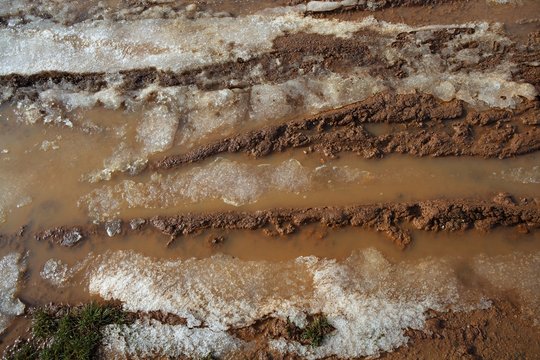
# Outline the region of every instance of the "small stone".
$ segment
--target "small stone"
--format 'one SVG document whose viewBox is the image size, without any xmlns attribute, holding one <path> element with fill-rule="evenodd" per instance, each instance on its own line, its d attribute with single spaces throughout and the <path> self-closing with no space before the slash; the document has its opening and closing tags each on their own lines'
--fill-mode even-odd
<svg viewBox="0 0 540 360">
<path fill-rule="evenodd" d="M 130 221 L 130 226 L 132 230 L 137 230 L 141 228 L 145 223 L 146 225 L 146 220 L 141 218 L 135 218 Z"/>
<path fill-rule="evenodd" d="M 525 224 L 518 224 L 516 228 L 518 233 L 523 234 L 528 234 L 529 232 L 528 226 Z"/>
<path fill-rule="evenodd" d="M 63 246 L 71 247 L 78 243 L 83 237 L 80 230 L 78 229 L 72 229 L 72 230 L 65 232 L 60 243 Z"/>
<path fill-rule="evenodd" d="M 112 237 L 121 233 L 122 226 L 122 222 L 120 219 L 116 219 L 108 222 L 105 225 L 106 230 L 108 237 Z"/>
</svg>

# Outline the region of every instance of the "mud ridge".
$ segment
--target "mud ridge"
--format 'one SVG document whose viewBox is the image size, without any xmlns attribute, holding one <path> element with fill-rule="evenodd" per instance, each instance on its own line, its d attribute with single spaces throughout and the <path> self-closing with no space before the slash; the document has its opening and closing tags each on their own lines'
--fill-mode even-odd
<svg viewBox="0 0 540 360">
<path fill-rule="evenodd" d="M 464 103 L 458 100 L 443 102 L 428 94 L 414 94 L 398 95 L 387 93 L 373 96 L 364 101 L 301 120 L 270 126 L 244 133 L 237 134 L 207 145 L 202 146 L 184 154 L 168 156 L 152 164 L 155 169 L 168 169 L 195 162 L 223 153 L 244 153 L 256 157 L 260 157 L 294 148 L 304 148 L 306 152 L 316 152 L 328 157 L 334 157 L 341 152 L 354 152 L 365 158 L 382 157 L 387 154 L 396 153 L 418 156 L 477 156 L 487 158 L 507 158 L 540 150 L 540 131 L 537 125 L 540 117 L 540 101 L 527 102 L 515 110 L 504 110 L 492 109 L 484 111 L 466 110 Z M 366 124 L 388 124 L 392 126 L 386 134 L 375 135 L 366 128 Z"/>
<path fill-rule="evenodd" d="M 223 89 L 246 88 L 254 85 L 266 83 L 280 83 L 304 74 L 328 71 L 340 74 L 347 74 L 352 69 L 358 67 L 368 68 L 370 75 L 388 79 L 403 79 L 409 77 L 410 65 L 415 61 L 404 54 L 399 59 L 389 60 L 380 52 L 385 45 L 381 41 L 382 34 L 368 29 L 355 32 L 352 37 L 347 39 L 329 35 L 298 33 L 279 37 L 274 40 L 272 50 L 248 59 L 237 58 L 233 61 L 217 63 L 179 72 L 148 67 L 115 72 L 115 77 L 106 72 L 93 72 L 77 73 L 61 71 L 49 71 L 26 75 L 14 73 L 0 76 L 0 83 L 11 91 L 3 91 L 2 101 L 16 101 L 24 99 L 37 100 L 40 92 L 61 87 L 73 90 L 92 92 L 102 91 L 110 87 L 110 81 L 121 79 L 121 84 L 114 85 L 115 90 L 123 94 L 141 90 L 151 85 L 165 87 L 195 85 L 201 89 L 209 91 Z M 430 38 L 421 40 L 422 46 L 427 45 L 431 53 L 436 53 L 447 61 L 446 65 L 451 73 L 467 71 L 483 71 L 496 68 L 503 63 L 510 61 L 517 64 L 514 74 L 514 81 L 522 81 L 537 85 L 538 79 L 535 75 L 539 66 L 530 65 L 539 59 L 537 34 L 532 33 L 528 46 L 502 45 L 497 41 L 489 46 L 475 41 L 461 44 L 459 50 L 481 48 L 482 57 L 476 64 L 459 60 L 454 53 L 446 53 L 442 50 L 447 49 L 452 41 L 464 34 L 475 34 L 474 27 L 449 28 L 433 31 Z M 401 32 L 389 38 L 391 48 L 402 49 L 418 42 L 421 31 Z"/>
<path fill-rule="evenodd" d="M 536 230 L 540 225 L 540 199 L 522 198 L 517 201 L 509 194 L 501 193 L 490 201 L 475 199 L 441 199 L 419 202 L 360 205 L 341 207 L 321 207 L 290 209 L 277 209 L 248 212 L 231 211 L 208 213 L 189 213 L 171 217 L 157 216 L 150 219 L 133 219 L 129 228 L 125 221 L 119 233 L 129 231 L 140 231 L 147 227 L 153 228 L 170 238 L 170 243 L 182 235 L 192 234 L 211 229 L 232 230 L 262 230 L 268 236 L 283 236 L 293 233 L 300 227 L 311 224 L 318 224 L 330 228 L 353 226 L 383 232 L 400 248 L 405 248 L 412 240 L 410 229 L 429 231 L 463 231 L 472 229 L 487 231 L 498 226 L 516 227 L 517 231 L 525 233 Z M 65 246 L 72 246 L 82 239 L 98 234 L 105 236 L 105 230 L 97 225 L 73 227 L 59 227 L 35 233 L 35 238 L 40 241 L 48 241 Z M 77 241 L 68 241 L 76 238 Z"/>
</svg>

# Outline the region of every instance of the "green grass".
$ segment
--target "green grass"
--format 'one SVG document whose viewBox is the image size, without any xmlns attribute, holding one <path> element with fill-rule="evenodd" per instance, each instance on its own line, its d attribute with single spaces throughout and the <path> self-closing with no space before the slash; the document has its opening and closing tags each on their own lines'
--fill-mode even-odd
<svg viewBox="0 0 540 360">
<path fill-rule="evenodd" d="M 325 316 L 320 315 L 313 318 L 302 331 L 301 335 L 301 339 L 313 347 L 317 347 L 321 345 L 324 339 L 325 335 L 333 331 L 334 329 L 328 322 Z"/>
<path fill-rule="evenodd" d="M 105 325 L 124 323 L 125 319 L 124 313 L 117 307 L 92 303 L 80 307 L 59 309 L 56 313 L 43 309 L 39 309 L 34 312 L 32 319 L 32 330 L 33 338 L 16 348 L 7 358 L 15 360 L 24 359 L 35 360 L 83 360 L 92 359 L 102 338 L 101 330 Z"/>
</svg>

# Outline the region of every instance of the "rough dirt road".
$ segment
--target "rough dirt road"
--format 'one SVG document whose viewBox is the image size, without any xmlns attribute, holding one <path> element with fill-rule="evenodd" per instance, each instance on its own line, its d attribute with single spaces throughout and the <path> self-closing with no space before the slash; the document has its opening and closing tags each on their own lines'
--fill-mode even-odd
<svg viewBox="0 0 540 360">
<path fill-rule="evenodd" d="M 61 338 L 62 316 L 74 323 L 94 300 L 120 317 L 103 318 L 85 338 L 92 339 L 81 358 L 154 359 L 365 359 L 535 359 L 539 357 L 540 237 L 540 3 L 535 0 L 472 0 L 212 1 L 110 0 L 106 1 L 0 0 L 0 350 L 6 359 L 63 356 L 80 345 Z M 53 319 L 44 336 L 38 319 Z"/>
</svg>

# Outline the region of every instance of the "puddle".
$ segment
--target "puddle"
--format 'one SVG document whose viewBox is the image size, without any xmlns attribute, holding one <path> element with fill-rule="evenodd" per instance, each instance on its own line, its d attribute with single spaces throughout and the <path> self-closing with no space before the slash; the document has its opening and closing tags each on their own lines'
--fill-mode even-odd
<svg viewBox="0 0 540 360">
<path fill-rule="evenodd" d="M 375 356 L 408 343 L 405 329 L 422 330 L 431 312 L 484 310 L 505 298 L 537 327 L 540 286 L 537 277 L 540 249 L 537 223 L 488 231 L 447 232 L 410 230 L 414 241 L 402 251 L 383 233 L 358 227 L 302 226 L 289 235 L 269 236 L 261 230 L 205 230 L 171 239 L 153 229 L 90 236 L 70 249 L 35 239 L 36 232 L 58 226 L 81 226 L 113 220 L 214 212 L 398 203 L 444 199 L 440 204 L 460 210 L 458 199 L 476 199 L 483 205 L 501 193 L 510 193 L 516 204 L 503 194 L 496 198 L 499 205 L 527 211 L 540 203 L 540 152 L 504 159 L 459 156 L 442 158 L 393 155 L 371 160 L 345 150 L 332 160 L 306 148 L 294 149 L 300 139 L 262 158 L 224 152 L 192 164 L 157 170 L 151 165 L 169 155 L 184 154 L 237 133 L 294 120 L 363 100 L 384 103 L 352 109 L 349 116 L 373 118 L 364 125 L 372 135 L 382 135 L 413 127 L 420 133 L 426 128 L 463 139 L 480 134 L 489 146 L 499 138 L 518 149 L 528 137 L 511 137 L 517 132 L 535 135 L 537 96 L 536 86 L 515 75 L 518 66 L 537 67 L 536 55 L 522 46 L 538 25 L 539 1 L 523 0 L 517 4 L 497 5 L 481 0 L 444 3 L 435 6 L 390 8 L 374 11 L 338 11 L 310 16 L 299 8 L 280 8 L 290 1 L 211 0 L 193 7 L 186 1 L 136 8 L 121 0 L 64 5 L 20 0 L 1 10 L 0 45 L 4 50 L 0 72 L 7 83 L 0 88 L 0 250 L 0 331 L 0 353 L 28 330 L 29 320 L 19 315 L 23 310 L 56 302 L 73 305 L 94 300 L 120 300 L 129 311 L 161 311 L 186 319 L 185 326 L 141 320 L 126 326 L 110 326 L 105 330 L 104 351 L 111 356 L 206 356 L 208 351 L 227 356 L 250 345 L 235 337 L 231 329 L 249 325 L 269 315 L 304 326 L 307 314 L 323 313 L 336 331 L 318 348 L 280 338 L 267 338 L 267 351 L 297 355 L 303 358 Z M 451 215 L 448 221 L 421 229 L 459 229 Z M 489 219 L 475 218 L 466 223 L 490 229 Z M 351 132 L 337 130 L 332 133 L 346 140 L 361 138 Z M 427 105 L 414 107 L 412 93 L 422 95 Z M 26 10 L 51 19 L 43 20 L 18 14 Z M 307 127 L 314 134 L 325 130 Z M 436 206 L 418 211 L 438 211 Z"/>
<path fill-rule="evenodd" d="M 344 154 L 335 160 L 327 160 L 296 150 L 259 159 L 252 159 L 244 155 L 227 155 L 172 170 L 157 172 L 147 169 L 136 175 L 111 173 L 109 181 L 90 182 L 89 177 L 107 164 L 111 167 L 124 161 L 122 156 L 114 156 L 120 143 L 136 152 L 143 146 L 126 133 L 135 132 L 139 120 L 135 114 L 106 110 L 94 110 L 84 115 L 89 129 L 97 128 L 103 131 L 43 125 L 27 125 L 16 123 L 6 109 L 0 123 L 0 184 L 2 188 L 0 203 L 4 222 L 0 226 L 2 233 L 14 233 L 24 224 L 35 230 L 64 225 L 86 224 L 91 221 L 119 217 L 123 218 L 150 217 L 154 215 L 173 215 L 187 211 L 194 212 L 228 210 L 252 210 L 279 207 L 299 207 L 362 204 L 397 201 L 402 202 L 435 198 L 479 197 L 490 199 L 499 192 L 507 192 L 517 197 L 539 197 L 540 155 L 534 154 L 504 160 L 467 157 L 431 158 L 417 158 L 404 155 L 395 155 L 380 159 L 365 159 L 352 154 Z M 177 151 L 177 146 L 153 156 L 160 156 Z M 148 153 L 147 158 L 151 160 L 153 155 Z"/>
</svg>

